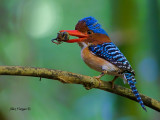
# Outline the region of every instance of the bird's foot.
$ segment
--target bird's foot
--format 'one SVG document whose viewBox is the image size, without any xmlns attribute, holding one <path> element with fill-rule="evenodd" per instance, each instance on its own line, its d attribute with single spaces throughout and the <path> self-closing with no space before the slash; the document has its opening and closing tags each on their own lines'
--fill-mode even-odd
<svg viewBox="0 0 160 120">
<path fill-rule="evenodd" d="M 101 76 L 100 75 L 98 76 L 94 76 L 93 78 L 97 80 L 98 80 L 99 84 L 100 87 L 101 83 L 101 79 L 100 81 Z"/>
<path fill-rule="evenodd" d="M 84 84 L 85 89 L 89 90 L 93 88 L 94 87 L 94 83 L 89 83 L 91 84 Z M 101 83 L 100 76 L 94 76 L 93 78 L 97 80 L 98 80 L 99 84 L 99 87 Z"/>
<path fill-rule="evenodd" d="M 114 88 L 114 84 L 115 80 L 119 77 L 117 76 L 116 76 L 112 79 L 114 80 L 109 81 L 111 84 L 113 90 Z"/>
<path fill-rule="evenodd" d="M 111 84 L 113 90 L 114 88 L 114 83 L 112 80 L 108 82 L 112 83 Z"/>
<path fill-rule="evenodd" d="M 99 76 L 94 76 L 93 78 L 97 79 L 99 82 L 99 87 L 101 85 L 101 81 L 100 78 L 106 74 L 107 74 L 107 71 L 104 70 Z"/>
</svg>

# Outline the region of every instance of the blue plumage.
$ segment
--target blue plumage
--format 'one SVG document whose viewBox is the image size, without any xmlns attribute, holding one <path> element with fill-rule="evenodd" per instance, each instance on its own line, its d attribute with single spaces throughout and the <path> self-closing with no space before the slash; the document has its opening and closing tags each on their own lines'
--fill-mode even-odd
<svg viewBox="0 0 160 120">
<path fill-rule="evenodd" d="M 86 24 L 88 28 L 94 32 L 94 33 L 98 33 L 107 35 L 108 37 L 108 35 L 105 30 L 101 28 L 101 26 L 95 18 L 91 16 L 87 17 L 86 17 L 78 21 L 85 21 Z"/>
<path fill-rule="evenodd" d="M 137 90 L 135 86 L 134 80 L 135 80 L 134 76 L 130 73 L 124 73 L 124 77 L 125 77 L 128 83 L 129 84 L 132 91 L 135 96 L 136 96 L 137 100 L 144 110 L 147 111 L 143 102 L 140 96 L 138 91 Z"/>
<path fill-rule="evenodd" d="M 119 77 L 123 79 L 126 84 L 126 80 L 130 87 L 137 100 L 144 110 L 146 111 L 146 109 L 142 100 L 135 86 L 136 80 L 134 77 L 135 73 L 125 56 L 124 56 L 115 44 L 111 42 L 111 41 L 106 32 L 94 17 L 90 16 L 91 17 L 86 17 L 80 20 L 79 21 L 75 27 L 75 30 L 63 30 L 59 32 L 68 32 L 70 36 L 71 35 L 73 36 L 80 37 L 77 39 L 73 39 L 65 41 L 69 43 L 77 42 L 82 49 L 81 51 L 81 55 L 84 61 L 88 66 L 97 71 L 101 72 L 101 74 L 100 75 L 95 77 L 101 84 L 100 79 L 100 78 L 106 74 L 114 75 L 115 76 L 113 80 L 111 81 L 112 85 L 112 88 L 114 88 L 114 81 Z"/>
<path fill-rule="evenodd" d="M 142 100 L 135 86 L 136 80 L 134 77 L 135 74 L 131 66 L 126 58 L 120 51 L 116 46 L 116 45 L 111 42 L 110 43 L 106 43 L 95 45 L 93 45 L 89 46 L 89 50 L 97 56 L 102 58 L 108 61 L 116 66 L 122 70 L 123 70 L 123 72 L 118 74 L 123 74 L 125 79 L 126 79 L 134 95 L 136 96 L 137 100 L 144 110 L 146 111 L 146 109 Z"/>
<path fill-rule="evenodd" d="M 134 72 L 131 66 L 126 58 L 120 51 L 116 46 L 114 43 L 110 42 L 111 43 L 106 43 L 95 45 L 93 45 L 89 46 L 89 50 L 93 53 L 99 57 L 100 57 L 110 62 L 116 66 L 124 71 L 126 71 L 134 74 Z"/>
</svg>

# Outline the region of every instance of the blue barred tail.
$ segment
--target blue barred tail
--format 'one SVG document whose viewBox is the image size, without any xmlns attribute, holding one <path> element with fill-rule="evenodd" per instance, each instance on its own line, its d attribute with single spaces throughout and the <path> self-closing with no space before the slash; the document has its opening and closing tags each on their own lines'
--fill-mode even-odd
<svg viewBox="0 0 160 120">
<path fill-rule="evenodd" d="M 124 73 L 124 77 L 125 77 L 128 83 L 129 84 L 132 91 L 135 96 L 136 96 L 137 100 L 144 110 L 147 111 L 145 106 L 140 96 L 138 91 L 137 90 L 135 86 L 135 80 L 134 75 L 133 75 L 130 73 Z"/>
</svg>

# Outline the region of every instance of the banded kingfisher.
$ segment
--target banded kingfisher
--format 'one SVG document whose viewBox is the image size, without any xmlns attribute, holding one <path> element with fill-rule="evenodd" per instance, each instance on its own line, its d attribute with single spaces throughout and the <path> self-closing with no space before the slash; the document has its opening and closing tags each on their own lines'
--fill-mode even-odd
<svg viewBox="0 0 160 120">
<path fill-rule="evenodd" d="M 76 39 L 71 39 L 64 41 L 68 43 L 73 43 L 77 42 L 81 48 L 81 56 L 85 63 L 91 68 L 101 73 L 100 75 L 95 77 L 96 79 L 100 81 L 100 78 L 106 74 L 112 75 L 116 77 L 111 81 L 112 85 L 112 88 L 114 88 L 114 81 L 119 77 L 123 79 L 125 84 L 127 82 L 136 98 L 139 103 L 144 110 L 147 111 L 145 106 L 135 86 L 136 81 L 135 77 L 135 73 L 131 66 L 126 58 L 114 43 L 110 40 L 109 36 L 106 31 L 105 31 L 94 17 L 90 16 L 79 20 L 75 27 L 75 30 L 62 30 L 59 32 L 67 32 L 69 35 L 79 37 Z"/>
</svg>

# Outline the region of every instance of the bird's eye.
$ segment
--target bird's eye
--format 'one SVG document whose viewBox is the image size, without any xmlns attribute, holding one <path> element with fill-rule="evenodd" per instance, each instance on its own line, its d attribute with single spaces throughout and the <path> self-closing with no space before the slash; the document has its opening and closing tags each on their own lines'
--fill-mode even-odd
<svg viewBox="0 0 160 120">
<path fill-rule="evenodd" d="M 88 34 L 92 34 L 92 31 L 89 30 L 87 33 Z"/>
</svg>

